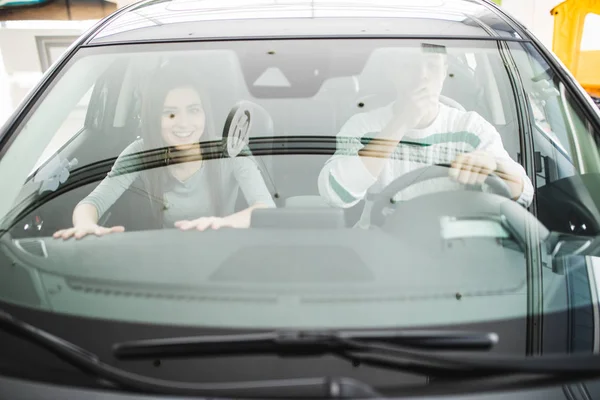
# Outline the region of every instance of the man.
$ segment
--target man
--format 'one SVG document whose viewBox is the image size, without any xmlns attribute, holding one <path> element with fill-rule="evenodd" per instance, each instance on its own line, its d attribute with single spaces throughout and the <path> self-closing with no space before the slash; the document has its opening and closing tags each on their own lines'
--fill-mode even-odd
<svg viewBox="0 0 600 400">
<path fill-rule="evenodd" d="M 426 181 L 413 185 L 397 195 L 395 200 L 407 200 L 427 193 L 460 189 L 465 184 L 482 184 L 490 173 L 496 174 L 504 180 L 509 188 L 513 199 L 526 207 L 533 199 L 533 187 L 522 166 L 510 158 L 503 146 L 500 135 L 493 126 L 475 112 L 466 112 L 440 103 L 440 96 L 448 68 L 445 47 L 423 45 L 420 54 L 402 54 L 389 57 L 386 69 L 397 92 L 397 100 L 388 106 L 356 115 L 349 119 L 338 134 L 338 148 L 335 155 L 326 163 L 319 176 L 319 189 L 321 196 L 334 206 L 346 208 L 354 205 L 364 198 L 368 190 L 381 190 L 398 177 L 413 170 L 434 164 L 450 164 L 448 179 Z M 363 224 L 367 216 L 363 213 Z"/>
</svg>

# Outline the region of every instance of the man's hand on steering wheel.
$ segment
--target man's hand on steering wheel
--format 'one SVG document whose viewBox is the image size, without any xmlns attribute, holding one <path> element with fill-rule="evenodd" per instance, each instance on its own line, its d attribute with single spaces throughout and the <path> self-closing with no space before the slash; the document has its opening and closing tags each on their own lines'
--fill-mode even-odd
<svg viewBox="0 0 600 400">
<path fill-rule="evenodd" d="M 497 170 L 497 164 L 495 158 L 487 152 L 483 151 L 476 151 L 474 152 L 461 154 L 451 163 L 451 167 L 449 171 L 449 176 L 462 184 L 468 185 L 483 184 L 487 177 Z"/>
<path fill-rule="evenodd" d="M 522 192 L 524 184 L 520 175 L 517 171 L 513 171 L 512 167 L 505 163 L 497 160 L 493 155 L 485 151 L 480 150 L 469 153 L 465 153 L 458 155 L 452 163 L 449 172 L 449 176 L 461 184 L 480 185 L 484 183 L 488 176 L 495 174 L 504 181 L 510 190 L 513 199 L 518 199 Z"/>
</svg>

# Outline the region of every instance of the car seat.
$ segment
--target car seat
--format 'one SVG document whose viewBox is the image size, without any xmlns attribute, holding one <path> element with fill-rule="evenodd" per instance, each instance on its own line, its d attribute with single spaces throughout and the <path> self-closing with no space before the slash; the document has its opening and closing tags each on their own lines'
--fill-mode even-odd
<svg viewBox="0 0 600 400">
<path fill-rule="evenodd" d="M 307 98 L 273 99 L 261 99 L 260 104 L 269 111 L 274 121 L 274 134 L 279 137 L 278 146 L 285 148 L 291 146 L 286 142 L 286 137 L 302 136 L 335 136 L 339 130 L 340 112 L 339 102 L 346 100 L 348 103 L 356 94 L 357 87 L 352 77 L 335 77 L 326 80 L 313 97 Z M 275 201 L 279 206 L 292 207 L 313 207 L 326 205 L 319 196 L 317 182 L 320 171 L 330 155 L 329 154 L 290 154 L 268 157 L 272 179 L 279 198 Z"/>
</svg>

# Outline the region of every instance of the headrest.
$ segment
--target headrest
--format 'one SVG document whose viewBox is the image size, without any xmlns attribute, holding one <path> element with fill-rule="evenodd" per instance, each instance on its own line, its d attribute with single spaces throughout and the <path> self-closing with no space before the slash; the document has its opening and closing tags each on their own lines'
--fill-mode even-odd
<svg viewBox="0 0 600 400">
<path fill-rule="evenodd" d="M 222 136 L 226 143 L 227 154 L 231 157 L 237 156 L 248 144 L 250 138 L 273 136 L 273 122 L 271 116 L 262 106 L 250 101 L 243 100 L 236 103 L 231 109 L 226 119 L 223 130 Z"/>
</svg>

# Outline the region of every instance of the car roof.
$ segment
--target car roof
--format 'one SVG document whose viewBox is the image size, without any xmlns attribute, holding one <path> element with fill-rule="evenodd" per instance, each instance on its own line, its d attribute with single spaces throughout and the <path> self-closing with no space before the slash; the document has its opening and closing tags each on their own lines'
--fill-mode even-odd
<svg viewBox="0 0 600 400">
<path fill-rule="evenodd" d="M 85 41 L 87 45 L 166 41 L 259 38 L 312 37 L 397 37 L 401 36 L 462 38 L 460 37 L 522 39 L 518 29 L 494 7 L 483 0 L 149 0 L 137 4 L 111 17 Z"/>
</svg>

